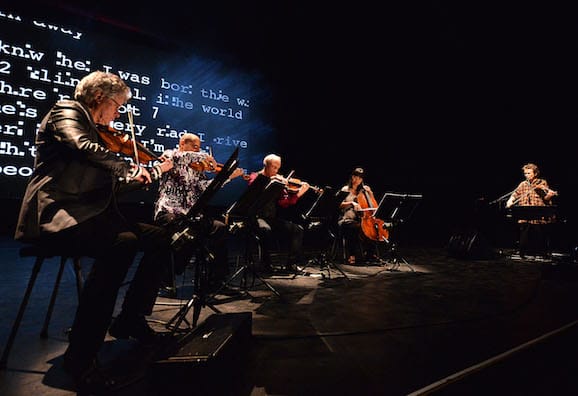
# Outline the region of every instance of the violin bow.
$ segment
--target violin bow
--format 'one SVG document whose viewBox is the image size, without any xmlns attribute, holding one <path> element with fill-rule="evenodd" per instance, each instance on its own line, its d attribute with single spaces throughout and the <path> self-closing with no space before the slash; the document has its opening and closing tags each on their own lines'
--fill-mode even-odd
<svg viewBox="0 0 578 396">
<path fill-rule="evenodd" d="M 127 112 L 128 119 L 131 132 L 131 136 L 133 145 L 133 148 L 135 156 L 134 161 L 135 159 L 137 166 L 139 163 L 138 150 L 136 140 L 134 129 L 134 122 L 133 113 L 131 109 L 130 108 Z"/>
</svg>

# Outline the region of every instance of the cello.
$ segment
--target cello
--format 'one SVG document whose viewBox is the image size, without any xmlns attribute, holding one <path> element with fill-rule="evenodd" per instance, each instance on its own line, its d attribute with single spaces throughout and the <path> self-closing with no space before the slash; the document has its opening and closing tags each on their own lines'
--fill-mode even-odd
<svg viewBox="0 0 578 396">
<path fill-rule="evenodd" d="M 357 196 L 357 201 L 363 214 L 361 221 L 361 229 L 364 235 L 369 239 L 375 241 L 387 241 L 389 237 L 389 232 L 385 225 L 385 222 L 381 219 L 375 217 L 375 211 L 377 210 L 378 206 L 372 191 L 361 186 L 361 190 Z"/>
</svg>

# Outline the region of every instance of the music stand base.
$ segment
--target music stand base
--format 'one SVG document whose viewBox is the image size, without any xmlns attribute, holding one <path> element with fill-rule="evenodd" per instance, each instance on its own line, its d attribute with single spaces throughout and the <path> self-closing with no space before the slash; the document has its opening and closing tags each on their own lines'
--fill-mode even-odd
<svg viewBox="0 0 578 396">
<path fill-rule="evenodd" d="M 223 313 L 213 305 L 204 300 L 203 296 L 195 295 L 183 306 L 169 321 L 166 322 L 165 327 L 170 330 L 171 335 L 173 335 L 178 331 L 189 331 L 197 326 L 198 321 L 202 307 L 209 307 L 214 313 Z M 192 322 L 187 321 L 187 316 L 192 307 L 193 311 L 193 317 Z M 186 323 L 186 329 L 181 328 L 182 322 Z"/>
<path fill-rule="evenodd" d="M 411 272 L 415 272 L 415 269 L 409 264 L 407 260 L 398 254 L 395 244 L 391 243 L 390 251 L 389 252 L 390 256 L 389 260 L 385 260 L 385 265 L 390 265 L 392 266 L 386 269 L 388 271 L 400 271 L 400 266 L 405 265 Z"/>
<path fill-rule="evenodd" d="M 255 279 L 257 279 L 277 296 L 281 298 L 281 294 L 268 282 L 261 276 L 257 272 L 252 266 L 246 264 L 238 268 L 236 272 L 212 295 L 215 295 L 224 289 L 231 285 L 232 281 L 241 275 L 242 275 L 242 279 L 239 288 L 246 294 L 251 295 L 248 291 L 249 287 L 247 285 L 247 272 L 251 272 L 250 276 L 253 278 L 252 287 L 255 283 Z"/>
<path fill-rule="evenodd" d="M 308 261 L 308 266 L 309 264 L 313 265 L 314 264 L 320 267 L 320 271 L 327 270 L 327 278 L 331 280 L 331 271 L 332 269 L 336 270 L 341 273 L 346 280 L 350 280 L 349 276 L 336 264 L 335 264 L 330 260 L 327 259 L 326 253 L 321 253 L 316 257 Z M 321 276 L 325 277 L 325 273 L 321 272 Z"/>
</svg>

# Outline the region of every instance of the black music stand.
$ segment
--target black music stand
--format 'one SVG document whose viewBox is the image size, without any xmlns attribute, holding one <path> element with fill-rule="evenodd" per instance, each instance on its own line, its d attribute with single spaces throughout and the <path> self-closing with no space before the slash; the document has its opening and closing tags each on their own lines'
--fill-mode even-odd
<svg viewBox="0 0 578 396">
<path fill-rule="evenodd" d="M 550 226 L 557 222 L 558 210 L 557 205 L 532 206 L 530 205 L 515 205 L 507 209 L 506 217 L 511 218 L 518 223 L 522 220 L 529 222 L 536 219 L 542 222 L 534 224 L 542 228 L 539 232 L 544 233 L 544 249 L 538 249 L 543 251 L 539 253 L 537 251 L 536 257 L 542 255 L 547 257 L 551 255 L 551 242 L 550 237 L 551 231 Z M 521 258 L 525 256 L 522 250 L 521 236 L 518 241 L 519 249 L 518 255 Z M 517 258 L 514 254 L 510 258 Z"/>
<path fill-rule="evenodd" d="M 422 197 L 420 194 L 394 193 L 385 193 L 380 201 L 377 209 L 375 212 L 375 217 L 384 220 L 384 227 L 388 227 L 392 231 L 397 227 L 408 221 L 415 211 Z M 390 233 L 389 237 L 386 241 L 389 247 L 390 259 L 390 263 L 394 265 L 387 270 L 394 271 L 398 271 L 401 264 L 405 264 L 412 272 L 416 272 L 411 265 L 403 257 L 398 254 L 395 240 Z"/>
<path fill-rule="evenodd" d="M 258 174 L 257 178 L 250 184 L 241 196 L 226 212 L 224 216 L 227 219 L 232 216 L 245 218 L 245 243 L 244 262 L 237 270 L 221 287 L 215 294 L 229 285 L 235 279 L 240 275 L 242 275 L 241 287 L 247 291 L 247 270 L 252 276 L 252 286 L 257 278 L 260 281 L 275 294 L 280 297 L 280 293 L 268 282 L 256 272 L 251 246 L 251 237 L 256 235 L 254 229 L 256 222 L 256 217 L 260 210 L 267 204 L 279 197 L 285 185 L 277 180 L 272 180 L 265 176 Z"/>
<path fill-rule="evenodd" d="M 172 237 L 171 247 L 178 250 L 185 244 L 194 244 L 196 253 L 195 258 L 195 272 L 192 298 L 165 324 L 168 329 L 172 328 L 171 336 L 179 329 L 183 320 L 191 327 L 195 328 L 202 308 L 208 305 L 217 313 L 221 313 L 215 307 L 207 303 L 208 281 L 209 266 L 213 258 L 206 246 L 206 238 L 211 226 L 211 219 L 204 216 L 203 212 L 209 202 L 220 189 L 238 166 L 238 156 L 239 148 L 237 147 L 220 171 L 212 180 L 184 218 L 177 221 L 176 228 L 181 230 L 174 233 Z M 186 320 L 186 316 L 193 307 L 193 316 L 192 325 Z"/>
<path fill-rule="evenodd" d="M 311 223 L 318 223 L 321 227 L 325 227 L 329 237 L 332 241 L 326 246 L 316 258 L 309 260 L 309 263 L 319 265 L 320 270 L 327 269 L 328 278 L 331 278 L 331 267 L 337 270 L 348 280 L 350 280 L 346 273 L 336 264 L 327 258 L 331 255 L 331 247 L 337 235 L 336 231 L 332 231 L 332 226 L 337 226 L 337 216 L 339 212 L 339 206 L 349 192 L 339 190 L 334 193 L 332 187 L 326 187 L 319 195 L 307 212 L 303 215 L 303 219 Z"/>
<path fill-rule="evenodd" d="M 516 220 L 545 220 L 551 222 L 556 219 L 557 213 L 557 205 L 537 206 L 514 205 L 507 210 L 507 216 Z"/>
</svg>

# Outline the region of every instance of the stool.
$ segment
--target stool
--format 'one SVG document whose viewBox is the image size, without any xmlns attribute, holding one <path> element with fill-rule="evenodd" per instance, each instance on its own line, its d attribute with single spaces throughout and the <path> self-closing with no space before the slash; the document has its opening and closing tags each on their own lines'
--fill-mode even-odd
<svg viewBox="0 0 578 396">
<path fill-rule="evenodd" d="M 39 336 L 46 339 L 48 332 L 48 328 L 62 275 L 67 260 L 71 257 L 76 279 L 77 294 L 79 299 L 83 281 L 80 260 L 80 255 L 77 253 L 66 252 L 53 250 L 49 247 L 42 247 L 34 245 L 29 245 L 21 248 L 19 252 L 20 257 L 35 257 L 35 261 L 26 291 L 20 304 L 18 312 L 0 360 L 0 369 L 6 368 L 8 357 L 16 336 L 30 296 L 39 272 L 44 261 L 49 258 L 60 257 L 60 265 L 50 300 L 43 326 Z"/>
</svg>

